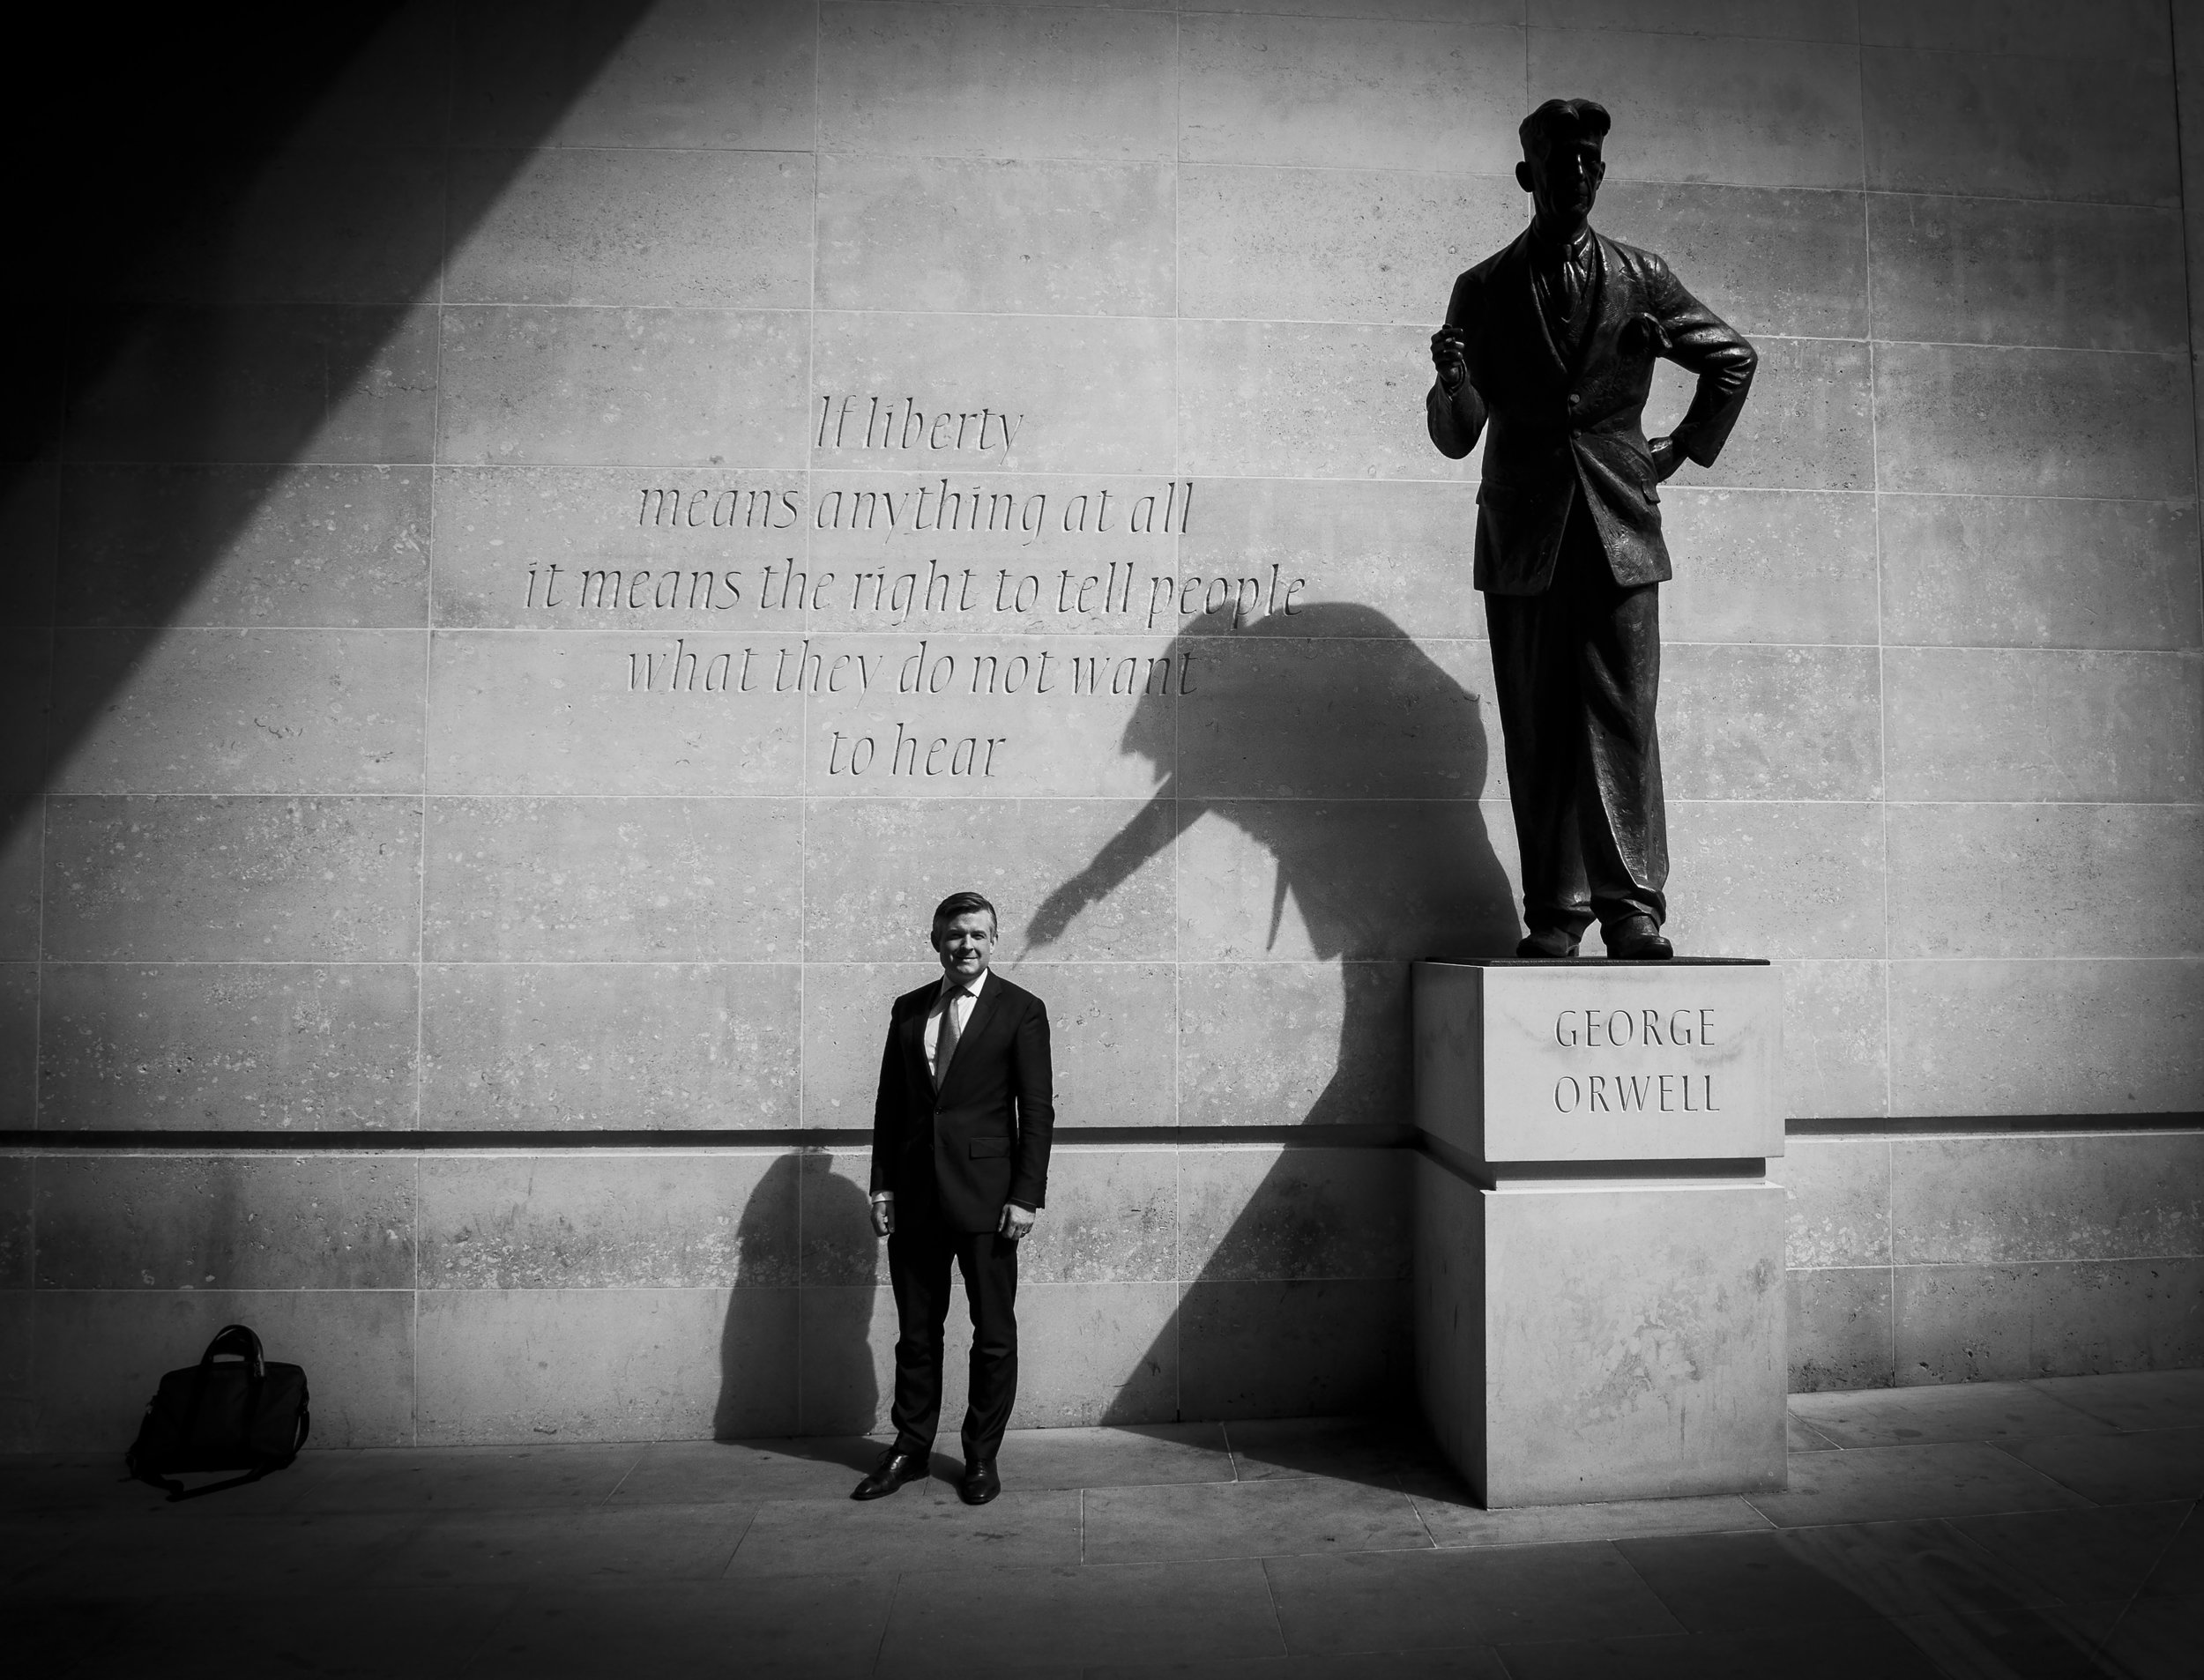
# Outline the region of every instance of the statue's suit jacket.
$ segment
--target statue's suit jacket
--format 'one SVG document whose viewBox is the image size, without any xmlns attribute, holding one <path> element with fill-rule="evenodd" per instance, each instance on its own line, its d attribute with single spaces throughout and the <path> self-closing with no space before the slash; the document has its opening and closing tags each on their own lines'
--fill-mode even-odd
<svg viewBox="0 0 2204 1680">
<path fill-rule="evenodd" d="M 923 1043 L 926 1018 L 941 989 L 937 980 L 895 1000 L 884 1047 L 875 1104 L 870 1185 L 873 1193 L 893 1192 L 900 1204 L 932 1191 L 944 1223 L 973 1233 L 996 1230 L 1006 1201 L 1039 1209 L 1044 1203 L 1054 1118 L 1050 1038 L 1045 1007 L 1039 998 L 990 971 L 957 1043 L 941 1090 L 935 1091 Z"/>
<path fill-rule="evenodd" d="M 1474 586 L 1500 595 L 1539 595 L 1550 585 L 1574 499 L 1581 493 L 1619 585 L 1665 582 L 1673 574 L 1662 535 L 1657 479 L 1642 420 L 1657 356 L 1666 356 L 1698 375 L 1697 392 L 1672 436 L 1679 451 L 1703 467 L 1714 462 L 1746 399 L 1757 361 L 1751 345 L 1692 296 L 1656 255 L 1595 234 L 1601 264 L 1590 320 L 1574 366 L 1565 363 L 1537 301 L 1528 229 L 1516 242 L 1458 277 L 1446 321 L 1463 331 L 1470 398 L 1460 404 L 1435 383 L 1427 399 L 1427 420 L 1434 445 L 1453 459 L 1467 455 L 1489 417 L 1475 555 Z"/>
</svg>

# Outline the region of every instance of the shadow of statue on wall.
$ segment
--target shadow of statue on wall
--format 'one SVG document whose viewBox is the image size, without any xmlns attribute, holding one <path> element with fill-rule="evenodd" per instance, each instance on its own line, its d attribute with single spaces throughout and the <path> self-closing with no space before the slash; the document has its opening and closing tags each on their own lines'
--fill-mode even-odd
<svg viewBox="0 0 2204 1680">
<path fill-rule="evenodd" d="M 1281 1108 L 1285 1093 L 1247 1093 L 1266 1123 L 1401 1123 L 1409 1066 L 1406 963 L 1419 956 L 1508 955 L 1518 935 L 1512 885 L 1491 844 L 1479 806 L 1490 755 L 1479 702 L 1385 614 L 1367 606 L 1337 602 L 1271 615 L 1232 634 L 1182 633 L 1169 649 L 1173 670 L 1195 658 L 1209 688 L 1188 696 L 1143 695 L 1125 730 L 1121 750 L 1150 759 L 1163 779 L 1151 799 L 1079 872 L 1050 892 L 1024 930 L 1028 954 L 1057 943 L 1075 919 L 1210 814 L 1235 827 L 1269 855 L 1273 867 L 1266 932 L 1259 949 L 1220 941 L 1223 960 L 1273 960 L 1289 904 L 1306 931 L 1309 957 L 1341 966 L 1339 1044 L 1324 1088 L 1307 1107 Z M 1337 665 L 1294 657 L 1281 643 L 1312 643 L 1359 661 L 1362 676 L 1377 670 L 1383 716 L 1337 720 Z M 1389 733 L 1415 760 L 1396 772 L 1382 761 Z M 1201 915 L 1182 874 L 1180 935 Z"/>
<path fill-rule="evenodd" d="M 1061 941 L 1076 918 L 1210 817 L 1239 833 L 1190 841 L 1180 859 L 1179 945 L 1190 960 L 1299 970 L 1277 985 L 1210 988 L 1206 1008 L 1270 1012 L 1237 1037 L 1244 1054 L 1212 1078 L 1185 1052 L 1202 1040 L 1181 1018 L 1178 1124 L 1186 1128 L 1292 1126 L 1311 1148 L 1287 1148 L 1225 1199 L 1238 1204 L 1225 1230 L 1189 1230 L 1187 1197 L 1180 1194 L 1180 1249 L 1192 1238 L 1207 1255 L 1194 1275 L 1180 1275 L 1170 1318 L 1092 1422 L 1396 1414 L 1413 1403 L 1404 1156 L 1394 1148 L 1327 1149 L 1326 1128 L 1404 1126 L 1412 1082 L 1408 964 L 1418 956 L 1506 955 L 1517 939 L 1513 889 L 1478 804 L 1487 782 L 1490 748 L 1478 699 L 1384 613 L 1362 604 L 1314 605 L 1232 632 L 1180 635 L 1169 649 L 1175 671 L 1194 655 L 1198 683 L 1188 696 L 1143 695 L 1122 735 L 1122 750 L 1153 762 L 1162 780 L 1149 803 L 1045 900 L 1024 931 L 1028 952 Z M 1336 965 L 1340 990 L 1337 1044 L 1272 1024 L 1307 987 L 1314 964 Z M 1429 1455 L 1415 1430 L 1389 1425 L 1355 1450 L 1383 1482 Z M 1269 859 L 1270 881 L 1249 880 L 1240 836 Z M 1219 1190 L 1236 1177 L 1221 1160 Z"/>
<path fill-rule="evenodd" d="M 868 1468 L 878 1449 L 842 1437 L 861 1437 L 873 1428 L 881 1399 L 869 1334 L 880 1245 L 871 1230 L 867 1193 L 857 1183 L 836 1172 L 825 1152 L 790 1150 L 775 1160 L 748 1196 L 736 1229 L 737 1279 L 730 1292 L 719 1346 L 719 1389 L 711 1429 L 717 1441 L 807 1435 L 824 1456 L 844 1459 L 853 1468 Z"/>
</svg>

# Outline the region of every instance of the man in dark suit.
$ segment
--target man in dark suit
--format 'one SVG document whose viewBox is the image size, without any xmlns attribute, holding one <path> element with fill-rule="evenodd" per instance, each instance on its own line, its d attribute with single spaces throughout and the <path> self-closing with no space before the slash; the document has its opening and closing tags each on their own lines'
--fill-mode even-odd
<svg viewBox="0 0 2204 1680">
<path fill-rule="evenodd" d="M 1745 402 L 1757 361 L 1753 346 L 1692 296 L 1657 256 L 1597 235 L 1589 226 L 1611 119 L 1597 102 L 1559 99 L 1542 105 L 1520 125 L 1524 156 L 1515 177 L 1534 199 L 1531 225 L 1514 243 L 1460 276 L 1432 349 L 1438 377 L 1426 401 L 1429 435 L 1445 456 L 1464 457 L 1489 423 L 1479 493 L 1473 584 L 1484 592 L 1524 888 L 1524 956 L 1569 957 L 1596 916 L 1611 957 L 1665 960 L 1667 848 L 1656 717 L 1659 657 L 1657 584 L 1673 576 L 1662 536 L 1657 487 L 1687 458 L 1707 467 L 1715 461 Z M 1697 375 L 1697 391 L 1673 435 L 1648 442 L 1641 425 L 1656 358 L 1665 355 Z"/>
<path fill-rule="evenodd" d="M 876 1095 L 871 1175 L 873 1227 L 888 1240 L 891 1284 L 898 1314 L 892 1446 L 853 1493 L 856 1499 L 875 1499 L 926 1474 L 941 1406 L 943 1343 L 952 1260 L 963 1277 L 974 1328 L 962 1442 L 966 1465 L 959 1492 L 967 1504 L 987 1504 L 1001 1490 L 995 1459 L 1015 1400 L 1017 1368 L 1015 1299 L 1016 1249 L 1044 1203 L 1054 1118 L 1048 1021 L 1042 1000 L 990 971 L 997 930 L 994 909 L 983 896 L 964 891 L 948 897 L 934 911 L 930 939 L 944 970 L 941 978 L 894 1000 Z"/>
</svg>

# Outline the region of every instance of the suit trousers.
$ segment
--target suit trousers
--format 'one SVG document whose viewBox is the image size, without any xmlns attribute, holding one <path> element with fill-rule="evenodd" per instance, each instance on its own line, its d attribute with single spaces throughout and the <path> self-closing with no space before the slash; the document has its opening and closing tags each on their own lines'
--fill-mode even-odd
<svg viewBox="0 0 2204 1680">
<path fill-rule="evenodd" d="M 1524 890 L 1525 921 L 1532 932 L 1554 928 L 1577 937 L 1595 917 L 1605 926 L 1634 913 L 1664 922 L 1668 854 L 1656 715 L 1660 655 L 1657 584 L 1619 586 L 1579 492 L 1565 528 L 1555 574 L 1547 591 L 1533 597 L 1486 593 L 1485 606 Z"/>
<path fill-rule="evenodd" d="M 895 1388 L 891 1413 L 898 1449 L 929 1452 L 939 1423 L 951 1261 L 962 1275 L 974 1329 L 962 1442 L 967 1461 L 994 1459 L 1014 1405 L 1018 1372 L 1015 1306 L 1016 1243 L 994 1232 L 969 1232 L 955 1229 L 942 1219 L 929 1193 L 897 1201 L 894 1229 L 888 1240 L 890 1279 L 898 1317 Z"/>
</svg>

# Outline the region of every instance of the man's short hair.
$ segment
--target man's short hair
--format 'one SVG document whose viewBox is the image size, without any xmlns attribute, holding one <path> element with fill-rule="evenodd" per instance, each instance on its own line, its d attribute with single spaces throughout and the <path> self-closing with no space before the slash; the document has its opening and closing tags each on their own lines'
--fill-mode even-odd
<svg viewBox="0 0 2204 1680">
<path fill-rule="evenodd" d="M 1545 101 L 1526 117 L 1519 126 L 1519 136 L 1526 159 L 1542 159 L 1559 145 L 1600 145 L 1611 128 L 1610 114 L 1597 101 L 1581 99 L 1555 99 Z"/>
<path fill-rule="evenodd" d="M 960 891 L 950 895 L 938 904 L 933 914 L 932 927 L 935 933 L 949 922 L 963 915 L 984 912 L 989 917 L 991 927 L 999 932 L 999 923 L 994 905 L 982 895 L 971 891 Z"/>
</svg>

